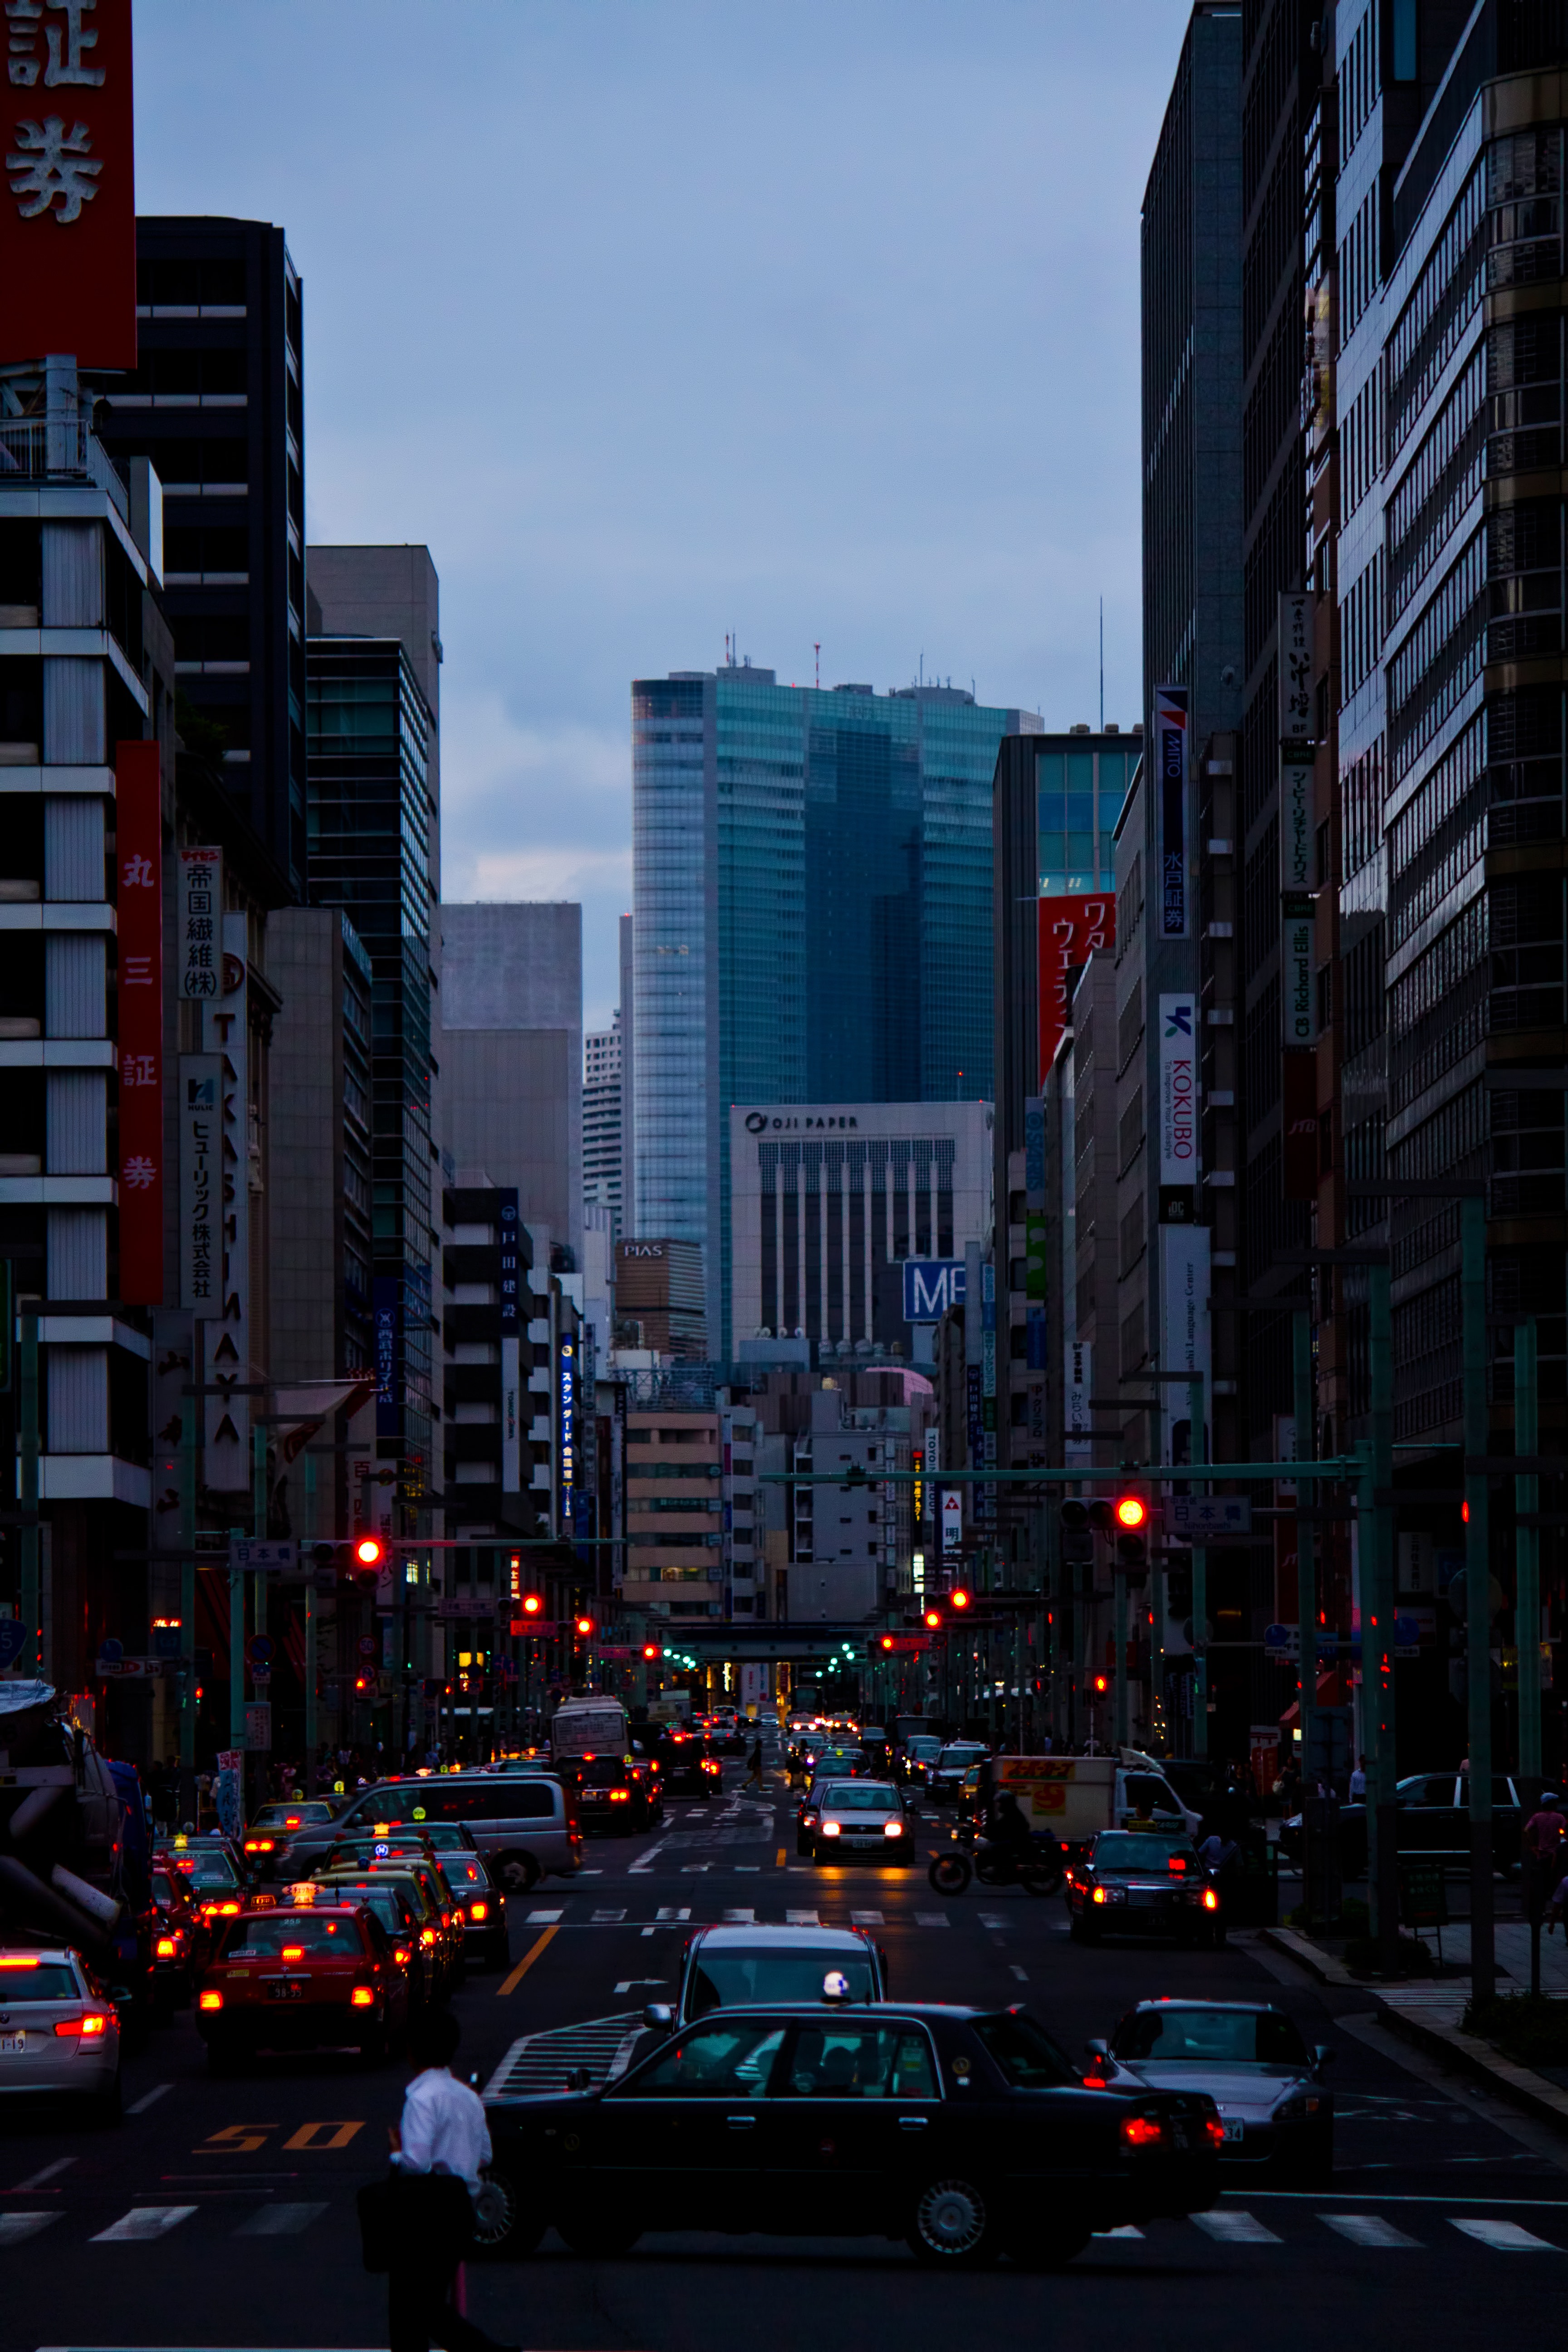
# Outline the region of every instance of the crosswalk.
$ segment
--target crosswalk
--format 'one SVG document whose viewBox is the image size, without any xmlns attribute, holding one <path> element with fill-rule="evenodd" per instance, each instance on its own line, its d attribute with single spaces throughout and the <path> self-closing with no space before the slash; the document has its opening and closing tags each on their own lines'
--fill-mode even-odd
<svg viewBox="0 0 1568 2352">
<path fill-rule="evenodd" d="M 1258 2250 L 1275 2259 L 1295 2253 L 1319 2263 L 1325 2249 L 1321 2231 L 1361 2252 L 1457 2251 L 1460 2241 L 1487 2255 L 1568 2252 L 1568 2207 L 1553 2207 L 1562 2217 L 1553 2238 L 1502 2215 L 1429 2212 L 1414 2220 L 1402 2210 L 1403 2227 L 1378 2211 L 1309 2211 L 1298 2206 L 1286 2219 L 1275 2213 L 1268 2223 L 1247 2210 L 1223 2206 L 1187 2221 L 1142 2227 L 1127 2224 L 1096 2234 L 1095 2246 L 1124 2245 L 1135 2262 L 1137 2249 L 1151 2240 L 1169 2245 L 1169 2233 L 1194 2232 L 1214 2250 Z M 92 2226 L 100 2218 L 59 2207 L 0 2211 L 0 2249 L 58 2231 L 57 2246 L 78 2237 L 86 2223 L 85 2243 L 121 2248 L 156 2245 L 202 2217 L 202 2232 L 247 2239 L 299 2237 L 326 2222 L 333 2232 L 353 2231 L 357 2225 L 351 2200 L 341 2195 L 335 2200 L 265 2200 L 237 2219 L 231 2198 L 219 2204 L 137 2202 L 102 2226 Z"/>
<path fill-rule="evenodd" d="M 994 1933 L 1016 1930 L 1026 1921 L 1032 1927 L 1042 1924 L 1037 1916 L 971 1911 L 961 1906 L 950 1911 L 858 1907 L 840 1909 L 834 1906 L 780 1903 L 727 1906 L 715 1900 L 707 1906 L 697 1901 L 694 1889 L 692 1903 L 658 1905 L 643 1911 L 606 1904 L 586 1896 L 546 1906 L 533 1906 L 513 1919 L 529 1932 L 548 1927 L 611 1928 L 696 1924 L 784 1925 L 833 1927 L 846 1925 L 868 1928 L 912 1928 L 926 1932 L 968 1927 Z"/>
</svg>

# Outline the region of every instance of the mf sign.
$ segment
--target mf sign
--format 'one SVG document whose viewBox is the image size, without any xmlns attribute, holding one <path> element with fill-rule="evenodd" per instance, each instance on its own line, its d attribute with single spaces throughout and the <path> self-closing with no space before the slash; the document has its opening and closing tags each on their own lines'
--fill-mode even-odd
<svg viewBox="0 0 1568 2352">
<path fill-rule="evenodd" d="M 965 1261 L 958 1260 L 907 1260 L 903 1262 L 903 1318 L 909 1323 L 934 1323 L 941 1320 L 950 1307 L 962 1305 L 965 1297 Z"/>
</svg>

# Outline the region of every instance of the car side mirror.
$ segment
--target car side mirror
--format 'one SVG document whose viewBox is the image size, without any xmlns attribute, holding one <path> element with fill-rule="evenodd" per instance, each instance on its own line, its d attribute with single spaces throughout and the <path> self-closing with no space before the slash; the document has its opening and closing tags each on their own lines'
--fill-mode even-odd
<svg viewBox="0 0 1568 2352">
<path fill-rule="evenodd" d="M 673 2027 L 673 2011 L 671 2005 L 650 2002 L 644 2007 L 643 2021 L 645 2028 L 654 2031 L 670 2032 Z"/>
<path fill-rule="evenodd" d="M 1332 2045 L 1320 2044 L 1315 2047 L 1313 2053 L 1314 2066 L 1321 2067 L 1333 2061 L 1335 2054 Z"/>
<path fill-rule="evenodd" d="M 1084 2046 L 1087 2055 L 1102 2059 L 1108 2059 L 1110 2055 L 1108 2041 L 1102 2038 L 1095 2038 L 1087 2042 Z"/>
</svg>

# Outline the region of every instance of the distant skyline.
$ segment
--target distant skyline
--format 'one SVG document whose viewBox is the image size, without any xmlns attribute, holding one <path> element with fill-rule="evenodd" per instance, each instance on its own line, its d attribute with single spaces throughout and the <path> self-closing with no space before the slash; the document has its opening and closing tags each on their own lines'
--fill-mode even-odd
<svg viewBox="0 0 1568 2352">
<path fill-rule="evenodd" d="M 933 0 L 797 1 L 786 13 L 669 0 L 333 0 L 215 8 L 211 0 L 136 0 L 139 209 L 259 216 L 282 225 L 305 286 L 307 525 L 311 541 L 426 541 L 442 580 L 444 873 L 447 898 L 578 898 L 584 906 L 584 1027 L 606 1027 L 617 996 L 616 917 L 631 904 L 630 680 L 722 663 L 726 646 L 799 683 L 857 679 L 884 690 L 924 671 L 1061 725 L 1099 719 L 1099 597 L 1105 597 L 1106 715 L 1128 727 L 1140 716 L 1138 207 L 1189 11 L 1179 0 L 1118 0 L 1114 8 L 1009 0 L 958 12 Z"/>
</svg>

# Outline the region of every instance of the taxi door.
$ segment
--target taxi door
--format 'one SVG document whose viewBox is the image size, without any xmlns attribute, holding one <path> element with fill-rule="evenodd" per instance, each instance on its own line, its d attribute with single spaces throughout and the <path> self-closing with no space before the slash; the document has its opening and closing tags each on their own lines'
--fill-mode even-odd
<svg viewBox="0 0 1568 2352">
<path fill-rule="evenodd" d="M 935 2056 L 926 2028 L 909 2021 L 871 2022 L 864 2011 L 798 2023 L 758 2126 L 761 2187 L 778 2227 L 796 2232 L 879 2234 L 902 2231 L 915 2185 L 939 2158 L 942 2109 Z"/>
<path fill-rule="evenodd" d="M 586 2154 L 595 2199 L 616 2214 L 638 2212 L 643 2228 L 730 2229 L 755 2211 L 760 2112 L 788 2028 L 763 2019 L 717 2016 L 687 2029 L 647 2066 L 606 2091 L 593 2109 Z"/>
</svg>

